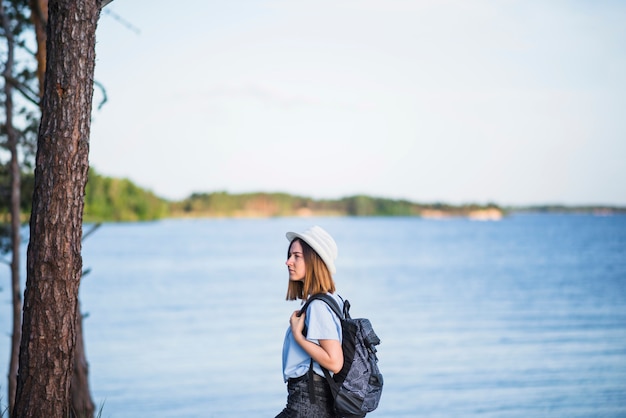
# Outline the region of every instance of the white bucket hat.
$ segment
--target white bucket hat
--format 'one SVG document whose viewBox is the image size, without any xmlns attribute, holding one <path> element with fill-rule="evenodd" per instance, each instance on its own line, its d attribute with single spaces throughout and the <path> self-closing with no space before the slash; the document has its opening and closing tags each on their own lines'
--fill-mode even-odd
<svg viewBox="0 0 626 418">
<path fill-rule="evenodd" d="M 296 238 L 300 238 L 304 241 L 322 258 L 331 274 L 335 274 L 336 270 L 334 262 L 338 255 L 338 249 L 334 240 L 328 232 L 318 226 L 314 226 L 301 233 L 289 232 L 285 234 L 290 243 Z"/>
</svg>

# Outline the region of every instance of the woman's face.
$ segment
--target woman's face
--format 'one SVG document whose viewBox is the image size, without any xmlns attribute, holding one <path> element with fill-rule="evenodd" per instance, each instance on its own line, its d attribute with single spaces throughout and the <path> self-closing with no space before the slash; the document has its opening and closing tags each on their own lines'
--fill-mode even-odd
<svg viewBox="0 0 626 418">
<path fill-rule="evenodd" d="M 289 249 L 288 256 L 286 263 L 289 273 L 289 281 L 303 281 L 305 276 L 305 263 L 304 259 L 302 246 L 299 240 L 294 240 L 291 244 Z"/>
</svg>

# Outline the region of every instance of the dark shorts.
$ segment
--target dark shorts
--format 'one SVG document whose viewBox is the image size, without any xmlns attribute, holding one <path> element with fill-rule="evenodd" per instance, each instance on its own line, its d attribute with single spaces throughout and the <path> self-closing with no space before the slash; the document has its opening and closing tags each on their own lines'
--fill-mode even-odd
<svg viewBox="0 0 626 418">
<path fill-rule="evenodd" d="M 276 418 L 335 418 L 330 388 L 324 377 L 313 373 L 313 386 L 314 398 L 313 403 L 310 398 L 309 387 L 309 373 L 294 379 L 289 379 L 287 384 L 288 392 L 287 405 L 283 411 L 276 416 Z"/>
</svg>

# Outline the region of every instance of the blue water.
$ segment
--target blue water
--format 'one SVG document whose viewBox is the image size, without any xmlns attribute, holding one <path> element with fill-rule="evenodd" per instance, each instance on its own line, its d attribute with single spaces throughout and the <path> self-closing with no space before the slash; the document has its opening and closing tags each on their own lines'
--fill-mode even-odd
<svg viewBox="0 0 626 418">
<path fill-rule="evenodd" d="M 515 215 L 498 222 L 478 222 L 461 219 L 439 221 L 410 218 L 297 218 L 258 220 L 173 220 L 151 223 L 106 224 L 83 243 L 84 267 L 92 269 L 81 285 L 81 310 L 88 315 L 84 322 L 87 354 L 90 364 L 90 381 L 95 402 L 103 407 L 103 417 L 120 418 L 164 417 L 273 417 L 283 408 L 287 393 L 281 377 L 281 346 L 290 313 L 298 307 L 297 302 L 286 302 L 285 231 L 303 229 L 315 223 L 331 231 L 339 246 L 336 280 L 340 294 L 352 301 L 352 315 L 369 317 L 382 341 L 378 352 L 385 383 L 381 404 L 371 417 L 626 417 L 626 216 Z M 10 326 L 10 298 L 8 280 L 0 299 L 0 375 L 6 376 Z"/>
</svg>

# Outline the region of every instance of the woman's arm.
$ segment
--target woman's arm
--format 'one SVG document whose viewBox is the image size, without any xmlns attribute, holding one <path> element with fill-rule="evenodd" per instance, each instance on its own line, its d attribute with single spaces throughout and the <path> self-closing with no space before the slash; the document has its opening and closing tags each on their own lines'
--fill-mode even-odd
<svg viewBox="0 0 626 418">
<path fill-rule="evenodd" d="M 336 340 L 325 339 L 319 340 L 320 346 L 306 339 L 303 334 L 305 313 L 298 317 L 299 311 L 295 311 L 290 318 L 290 324 L 295 341 L 319 364 L 324 368 L 334 373 L 338 373 L 343 366 L 343 354 L 340 341 Z"/>
</svg>

